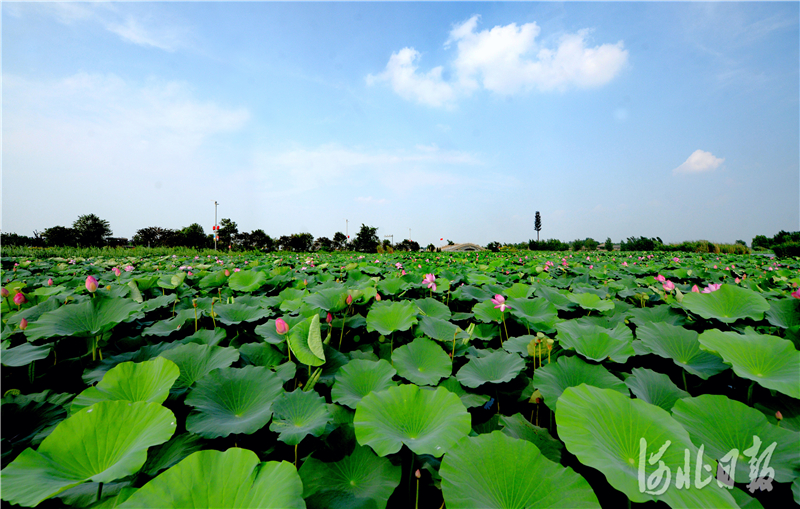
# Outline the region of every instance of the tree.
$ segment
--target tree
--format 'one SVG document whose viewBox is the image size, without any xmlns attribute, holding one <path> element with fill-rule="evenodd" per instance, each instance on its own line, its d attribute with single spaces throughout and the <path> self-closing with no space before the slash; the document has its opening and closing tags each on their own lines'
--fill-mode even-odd
<svg viewBox="0 0 800 509">
<path fill-rule="evenodd" d="M 289 241 L 289 246 L 292 251 L 297 252 L 310 252 L 314 239 L 312 234 L 308 233 L 301 233 L 297 234 L 292 234 Z"/>
<path fill-rule="evenodd" d="M 613 242 L 610 237 L 608 237 L 605 242 L 605 244 L 604 246 L 606 251 L 610 252 L 613 251 Z"/>
<path fill-rule="evenodd" d="M 254 249 L 266 251 L 268 252 L 274 250 L 274 243 L 273 239 L 266 234 L 262 229 L 257 229 L 250 233 L 250 240 L 251 244 Z"/>
<path fill-rule="evenodd" d="M 336 232 L 333 237 L 332 244 L 332 249 L 338 250 L 342 251 L 347 249 L 348 240 L 344 233 L 340 232 Z"/>
<path fill-rule="evenodd" d="M 407 239 L 404 239 L 402 242 L 398 243 L 395 247 L 396 250 L 401 251 L 419 252 L 421 247 L 418 242 Z"/>
<path fill-rule="evenodd" d="M 455 244 L 452 240 L 448 239 L 447 242 L 448 247 L 449 245 L 453 245 Z"/>
<path fill-rule="evenodd" d="M 47 246 L 55 246 L 76 247 L 78 242 L 77 235 L 74 229 L 61 226 L 55 226 L 50 228 L 45 229 L 42 235 L 44 238 Z"/>
<path fill-rule="evenodd" d="M 540 212 L 536 210 L 535 215 L 535 223 L 534 228 L 537 233 L 537 243 L 539 240 L 539 231 L 540 233 L 542 227 L 541 223 L 541 219 Z"/>
<path fill-rule="evenodd" d="M 137 230 L 132 240 L 132 243 L 137 246 L 156 247 L 163 247 L 167 245 L 166 242 L 171 235 L 172 230 L 168 230 L 160 227 L 148 227 Z"/>
<path fill-rule="evenodd" d="M 583 248 L 584 244 L 584 240 L 577 239 L 576 240 L 572 242 L 572 247 L 573 251 L 579 251 Z"/>
<path fill-rule="evenodd" d="M 333 247 L 333 241 L 326 237 L 318 237 L 312 247 L 315 251 L 332 251 Z"/>
<path fill-rule="evenodd" d="M 501 245 L 499 242 L 495 241 L 488 243 L 486 247 L 489 251 L 494 252 L 499 252 Z"/>
<path fill-rule="evenodd" d="M 222 218 L 219 225 L 220 227 L 218 231 L 219 240 L 218 242 L 225 246 L 232 245 L 234 237 L 238 232 L 238 227 L 236 223 L 232 221 L 228 218 Z"/>
<path fill-rule="evenodd" d="M 203 228 L 200 224 L 194 223 L 181 230 L 182 238 L 182 244 L 185 246 L 200 249 L 207 247 L 207 237 Z"/>
<path fill-rule="evenodd" d="M 584 245 L 588 251 L 592 251 L 596 250 L 599 244 L 598 242 L 593 239 L 593 238 L 589 237 L 584 240 Z"/>
<path fill-rule="evenodd" d="M 111 237 L 112 233 L 109 222 L 101 219 L 94 214 L 81 215 L 73 224 L 78 243 L 81 247 L 96 247 L 105 245 L 107 238 Z"/>
<path fill-rule="evenodd" d="M 376 233 L 379 228 L 367 226 L 362 223 L 360 230 L 353 243 L 353 250 L 361 252 L 368 252 L 372 253 L 377 252 L 377 246 L 381 243 Z"/>
</svg>

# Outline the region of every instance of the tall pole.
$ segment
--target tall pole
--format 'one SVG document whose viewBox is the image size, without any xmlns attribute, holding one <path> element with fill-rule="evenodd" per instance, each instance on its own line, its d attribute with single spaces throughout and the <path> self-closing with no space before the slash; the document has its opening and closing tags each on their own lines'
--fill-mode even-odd
<svg viewBox="0 0 800 509">
<path fill-rule="evenodd" d="M 214 200 L 215 210 L 215 214 L 214 229 L 213 233 L 214 239 L 214 246 L 215 252 L 217 249 L 217 239 L 218 231 L 216 227 L 217 227 L 217 212 L 218 202 Z"/>
<path fill-rule="evenodd" d="M 346 219 L 346 235 L 349 240 L 349 220 Z"/>
<path fill-rule="evenodd" d="M 409 232 L 409 236 L 408 238 L 410 242 L 411 240 L 411 228 L 408 228 Z"/>
</svg>

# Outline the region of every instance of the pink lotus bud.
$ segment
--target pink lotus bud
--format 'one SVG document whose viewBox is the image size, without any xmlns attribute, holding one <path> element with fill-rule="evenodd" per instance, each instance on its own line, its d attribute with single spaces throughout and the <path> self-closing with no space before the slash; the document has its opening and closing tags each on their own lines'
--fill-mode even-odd
<svg viewBox="0 0 800 509">
<path fill-rule="evenodd" d="M 700 293 L 700 291 L 697 285 L 696 284 L 692 287 L 691 291 L 696 293 Z"/>
<path fill-rule="evenodd" d="M 670 282 L 672 281 L 666 280 L 668 281 L 664 282 L 662 286 L 663 286 L 664 290 L 668 292 L 674 289 L 675 287 L 674 283 Z"/>
<path fill-rule="evenodd" d="M 418 479 L 422 478 L 421 477 L 421 472 L 418 468 L 415 472 L 415 477 Z"/>
<path fill-rule="evenodd" d="M 276 330 L 278 334 L 282 335 L 286 334 L 289 330 L 289 326 L 288 325 L 282 318 L 278 318 L 276 321 Z"/>
<path fill-rule="evenodd" d="M 382 298 L 380 294 L 376 294 L 375 299 L 377 301 L 381 301 L 382 299 Z"/>
<path fill-rule="evenodd" d="M 119 277 L 121 274 L 121 272 L 119 268 L 117 267 L 115 267 L 111 270 L 114 272 L 115 276 Z"/>
<path fill-rule="evenodd" d="M 47 286 L 52 286 L 53 284 L 53 282 L 52 278 L 49 278 L 47 282 Z"/>
<path fill-rule="evenodd" d="M 20 292 L 19 292 L 14 295 L 14 296 L 13 300 L 15 304 L 19 306 L 27 302 L 27 300 L 24 295 Z"/>
<path fill-rule="evenodd" d="M 332 322 L 333 318 L 332 314 L 329 312 L 328 311 L 326 318 L 326 323 L 330 324 Z"/>
<path fill-rule="evenodd" d="M 346 303 L 348 306 L 352 304 L 353 300 L 352 295 L 348 294 L 347 298 L 346 299 Z"/>
<path fill-rule="evenodd" d="M 226 277 L 230 276 L 230 271 L 227 269 L 225 269 L 224 273 Z"/>
<path fill-rule="evenodd" d="M 9 296 L 9 291 L 4 287 L 0 287 L 0 296 L 3 298 L 5 298 Z"/>
<path fill-rule="evenodd" d="M 781 421 L 783 419 L 782 414 L 780 411 L 776 411 L 775 416 L 778 421 Z"/>
<path fill-rule="evenodd" d="M 98 281 L 91 275 L 87 277 L 85 285 L 87 290 L 91 293 L 93 293 L 97 290 L 98 286 Z"/>
<path fill-rule="evenodd" d="M 24 318 L 22 318 L 19 324 L 19 328 L 22 330 L 24 330 L 26 329 L 28 325 L 28 321 Z"/>
</svg>

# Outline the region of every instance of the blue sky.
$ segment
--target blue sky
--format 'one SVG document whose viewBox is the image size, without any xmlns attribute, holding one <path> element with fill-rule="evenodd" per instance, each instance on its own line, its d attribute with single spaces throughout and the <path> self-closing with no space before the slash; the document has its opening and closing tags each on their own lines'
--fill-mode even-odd
<svg viewBox="0 0 800 509">
<path fill-rule="evenodd" d="M 541 238 L 619 240 L 632 236 L 659 236 L 667 242 L 697 239 L 725 242 L 800 228 L 800 73 L 798 3 L 552 3 L 261 3 L 2 3 L 2 231 L 28 235 L 92 212 L 109 221 L 115 236 L 132 237 L 137 229 L 149 226 L 179 228 L 198 221 L 211 234 L 216 199 L 221 217 L 234 219 L 242 232 L 260 228 L 272 236 L 301 232 L 330 237 L 348 224 L 351 237 L 363 222 L 398 241 L 409 237 L 425 245 L 451 239 L 456 242 L 518 242 L 537 237 L 533 227 L 535 210 L 542 215 Z"/>
</svg>

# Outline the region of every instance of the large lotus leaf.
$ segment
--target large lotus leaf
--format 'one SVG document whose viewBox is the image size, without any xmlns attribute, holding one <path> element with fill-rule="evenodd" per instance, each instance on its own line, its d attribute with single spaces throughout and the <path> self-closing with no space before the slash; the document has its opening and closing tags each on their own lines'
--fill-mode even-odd
<svg viewBox="0 0 800 509">
<path fill-rule="evenodd" d="M 70 410 L 72 414 L 99 401 L 111 400 L 138 401 L 152 402 L 161 404 L 167 399 L 170 389 L 180 374 L 178 366 L 168 359 L 160 357 L 140 363 L 126 362 L 119 364 L 107 372 L 103 378 L 96 386 L 86 389 L 73 400 Z"/>
<path fill-rule="evenodd" d="M 231 304 L 220 304 L 214 307 L 214 311 L 219 321 L 227 325 L 232 325 L 244 322 L 253 322 L 272 315 L 272 311 L 264 308 L 249 306 L 239 302 Z"/>
<path fill-rule="evenodd" d="M 770 324 L 783 328 L 795 327 L 800 325 L 800 299 L 788 298 L 770 302 L 770 308 L 766 313 L 766 317 Z"/>
<path fill-rule="evenodd" d="M 672 359 L 676 365 L 701 378 L 706 379 L 727 369 L 727 365 L 717 356 L 708 352 L 701 350 L 697 332 L 667 323 L 645 323 L 637 327 L 636 334 L 649 351 L 661 357 Z"/>
<path fill-rule="evenodd" d="M 36 321 L 39 317 L 48 312 L 54 311 L 64 304 L 63 300 L 60 298 L 51 298 L 34 306 L 24 309 L 22 309 L 8 317 L 6 321 L 6 325 L 18 325 L 24 317 L 30 325 L 31 324 Z"/>
<path fill-rule="evenodd" d="M 539 286 L 536 290 L 536 296 L 543 297 L 553 304 L 558 310 L 567 311 L 571 310 L 577 307 L 577 303 L 568 298 L 569 293 L 545 286 Z"/>
<path fill-rule="evenodd" d="M 52 350 L 53 346 L 49 344 L 36 346 L 30 343 L 24 343 L 13 348 L 3 349 L 0 353 L 0 360 L 4 366 L 14 367 L 25 366 L 37 360 L 46 358 Z"/>
<path fill-rule="evenodd" d="M 68 415 L 62 404 L 61 395 L 55 395 L 48 397 L 50 391 L 30 395 L 9 395 L 2 398 L 2 425 L 0 429 L 2 440 L 2 462 L 4 466 L 26 448 L 41 441 L 38 437 L 47 432 L 48 428 L 53 428 Z"/>
<path fill-rule="evenodd" d="M 181 344 L 177 342 L 164 342 L 156 344 L 144 346 L 135 351 L 122 353 L 114 356 L 105 358 L 93 366 L 86 368 L 82 376 L 84 383 L 92 385 L 100 381 L 108 370 L 123 362 L 131 361 L 136 362 L 142 362 L 156 357 L 165 351 L 178 347 Z"/>
<path fill-rule="evenodd" d="M 30 507 L 67 489 L 87 481 L 108 482 L 137 472 L 147 459 L 147 448 L 167 441 L 176 430 L 175 417 L 171 411 L 156 403 L 117 401 L 105 401 L 83 410 L 61 422 L 41 444 L 37 451 L 27 449 L 2 471 L 2 499 L 12 503 Z"/>
<path fill-rule="evenodd" d="M 595 365 L 587 363 L 578 357 L 573 357 L 560 356 L 556 362 L 535 370 L 533 381 L 535 387 L 540 390 L 546 405 L 552 410 L 556 409 L 559 398 L 567 388 L 585 384 L 601 388 L 612 389 L 628 396 L 629 390 L 625 384 L 601 365 Z"/>
<path fill-rule="evenodd" d="M 339 369 L 335 376 L 335 382 L 331 390 L 331 397 L 333 402 L 355 409 L 359 401 L 368 394 L 386 389 L 397 385 L 392 379 L 397 372 L 391 364 L 384 360 L 373 361 L 362 359 L 354 359 Z"/>
<path fill-rule="evenodd" d="M 448 509 L 475 508 L 489 509 L 546 507 L 599 508 L 600 504 L 594 492 L 586 480 L 570 468 L 566 468 L 546 458 L 538 448 L 530 442 L 509 437 L 497 430 L 489 434 L 463 438 L 451 449 L 442 461 L 440 471 L 444 499 Z"/>
<path fill-rule="evenodd" d="M 418 332 L 420 331 L 425 335 L 431 338 L 442 341 L 452 341 L 455 339 L 461 339 L 467 337 L 467 334 L 459 327 L 449 321 L 442 319 L 427 316 L 423 316 L 420 320 L 418 328 Z"/>
<path fill-rule="evenodd" d="M 250 293 L 261 287 L 266 281 L 266 275 L 264 272 L 256 270 L 234 272 L 228 279 L 228 286 L 233 290 Z"/>
<path fill-rule="evenodd" d="M 725 332 L 714 329 L 703 332 L 698 338 L 703 349 L 718 353 L 726 363 L 731 364 L 735 373 L 740 376 L 756 382 L 763 387 L 776 390 L 797 399 L 800 395 L 800 351 L 796 350 L 792 342 L 775 336 L 757 334 L 752 328 L 747 328 L 744 335 L 733 332 Z"/>
<path fill-rule="evenodd" d="M 664 304 L 653 307 L 641 308 L 631 308 L 628 312 L 631 316 L 631 321 L 640 327 L 655 323 L 659 324 L 663 323 L 675 326 L 683 326 L 686 322 L 685 314 L 680 314 L 669 305 Z"/>
<path fill-rule="evenodd" d="M 167 336 L 181 329 L 186 322 L 195 318 L 195 311 L 194 307 L 189 309 L 183 309 L 177 312 L 175 316 L 171 318 L 162 320 L 147 328 L 142 331 L 143 336 L 144 335 Z M 197 313 L 197 317 L 202 316 L 202 312 L 198 308 Z"/>
<path fill-rule="evenodd" d="M 410 343 L 400 347 L 392 352 L 392 361 L 399 375 L 417 385 L 436 385 L 441 378 L 449 376 L 452 371 L 452 361 L 437 343 L 427 338 L 419 337 Z"/>
<path fill-rule="evenodd" d="M 202 345 L 194 343 L 189 343 L 161 352 L 160 356 L 170 360 L 179 367 L 180 375 L 173 387 L 178 388 L 187 388 L 212 370 L 229 366 L 239 358 L 239 352 L 234 348 L 229 348 L 207 345 Z"/>
<path fill-rule="evenodd" d="M 614 309 L 614 302 L 611 300 L 606 300 L 602 299 L 597 295 L 593 293 L 571 293 L 566 296 L 569 300 L 577 304 L 582 308 L 590 311 L 595 310 L 601 312 L 609 311 Z"/>
<path fill-rule="evenodd" d="M 776 446 L 769 460 L 769 465 L 774 471 L 774 479 L 778 482 L 790 482 L 800 474 L 800 432 L 792 431 L 770 424 L 760 411 L 725 396 L 708 394 L 693 398 L 688 398 L 677 401 L 672 411 L 674 418 L 683 425 L 697 446 L 705 445 L 706 453 L 718 460 L 733 450 L 737 451 L 733 456 L 735 462 L 735 482 L 746 483 L 750 481 L 750 469 L 749 458 L 742 453 L 754 445 L 754 436 L 760 440 L 761 446 L 756 453 L 756 459 L 774 442 Z M 731 461 L 724 461 L 723 468 L 730 469 Z"/>
<path fill-rule="evenodd" d="M 529 441 L 535 445 L 542 453 L 547 458 L 556 463 L 559 463 L 561 459 L 561 452 L 564 446 L 559 440 L 553 438 L 547 429 L 536 426 L 527 420 L 519 413 L 509 416 L 499 415 L 499 424 L 503 426 L 501 431 L 510 437 Z"/>
<path fill-rule="evenodd" d="M 677 400 L 684 398 L 690 397 L 690 394 L 680 389 L 672 382 L 668 376 L 645 368 L 633 368 L 630 376 L 625 380 L 625 384 L 637 398 L 670 411 Z"/>
<path fill-rule="evenodd" d="M 408 329 L 417 322 L 416 316 L 418 311 L 417 307 L 409 301 L 395 302 L 389 302 L 384 301 L 374 304 L 370 309 L 366 318 L 367 331 L 377 331 L 383 335 L 388 335 L 396 331 L 404 331 Z"/>
<path fill-rule="evenodd" d="M 348 295 L 346 287 L 341 286 L 336 287 L 321 289 L 303 298 L 304 302 L 312 306 L 332 313 L 336 313 L 344 310 L 347 306 L 346 300 Z"/>
<path fill-rule="evenodd" d="M 490 300 L 477 303 L 472 307 L 472 311 L 476 319 L 484 323 L 489 323 L 502 321 L 503 315 L 499 309 L 496 309 L 494 303 Z"/>
<path fill-rule="evenodd" d="M 522 283 L 515 283 L 505 290 L 505 295 L 511 298 L 518 298 L 523 299 L 528 297 L 534 293 L 534 289 L 532 286 Z"/>
<path fill-rule="evenodd" d="M 118 507 L 132 509 L 147 507 L 172 508 L 263 508 L 284 509 L 305 507 L 302 497 L 303 488 L 301 479 L 292 463 L 271 461 L 262 463 L 254 452 L 245 449 L 231 448 L 224 452 L 209 450 L 195 452 L 136 491 L 128 500 Z"/>
<path fill-rule="evenodd" d="M 438 385 L 457 395 L 461 400 L 465 407 L 470 408 L 482 406 L 489 400 L 489 396 L 467 392 L 458 381 L 456 377 L 449 377 L 449 378 L 442 380 Z"/>
<path fill-rule="evenodd" d="M 361 400 L 357 406 L 354 418 L 354 424 L 357 441 L 362 445 L 368 445 L 381 457 L 398 452 L 404 444 L 417 454 L 428 454 L 440 458 L 458 440 L 469 433 L 471 422 L 470 416 L 458 396 L 438 386 L 434 391 L 420 389 L 415 385 L 402 385 L 382 391 L 370 393 Z"/>
<path fill-rule="evenodd" d="M 276 325 L 277 319 L 267 321 L 266 323 L 255 327 L 254 332 L 263 338 L 267 343 L 276 344 L 281 344 L 286 342 L 286 336 L 277 333 Z M 286 315 L 281 318 L 286 322 L 290 329 L 307 318 L 303 316 L 290 316 Z"/>
<path fill-rule="evenodd" d="M 377 289 L 384 295 L 395 295 L 408 288 L 412 285 L 400 278 L 390 278 L 379 281 L 377 285 Z"/>
<path fill-rule="evenodd" d="M 452 299 L 464 301 L 473 300 L 480 302 L 490 300 L 493 295 L 489 292 L 471 285 L 464 285 L 456 289 L 451 295 Z"/>
<path fill-rule="evenodd" d="M 452 314 L 448 306 L 435 299 L 429 297 L 422 299 L 418 299 L 414 302 L 424 316 L 446 320 L 450 320 L 452 315 Z"/>
<path fill-rule="evenodd" d="M 180 340 L 181 343 L 194 343 L 215 346 L 217 345 L 226 338 L 226 332 L 224 328 L 218 326 L 218 328 L 206 330 L 207 329 L 201 329 L 191 335 Z"/>
<path fill-rule="evenodd" d="M 727 488 L 720 488 L 714 478 L 716 463 L 706 455 L 698 457 L 698 449 L 692 442 L 686 430 L 665 410 L 640 400 L 632 399 L 613 390 L 581 385 L 566 389 L 560 398 L 555 414 L 558 432 L 568 451 L 575 455 L 582 464 L 592 467 L 603 473 L 611 486 L 625 494 L 633 502 L 662 501 L 672 507 L 738 508 Z M 667 477 L 664 471 L 660 480 L 657 472 L 662 464 L 670 473 L 669 486 L 659 494 Z M 697 478 L 710 481 L 703 489 L 697 485 Z M 677 471 L 687 474 L 684 479 Z"/>
<path fill-rule="evenodd" d="M 393 465 L 388 459 L 376 456 L 369 447 L 356 446 L 350 455 L 335 463 L 326 463 L 312 457 L 303 464 L 299 471 L 304 487 L 303 495 L 309 509 L 345 509 L 364 508 L 385 509 L 388 500 L 400 482 L 402 473 L 400 465 Z"/>
<path fill-rule="evenodd" d="M 734 285 L 724 284 L 717 290 L 707 294 L 690 292 L 684 295 L 681 304 L 684 308 L 707 319 L 713 318 L 726 323 L 732 323 L 739 319 L 750 318 L 756 320 L 763 319 L 764 313 L 770 309 L 770 305 L 761 295 L 754 291 Z"/>
<path fill-rule="evenodd" d="M 82 302 L 73 304 L 67 304 L 55 310 L 42 314 L 37 321 L 30 324 L 25 330 L 25 334 L 29 341 L 56 336 L 97 336 L 109 330 L 132 315 L 141 311 L 142 305 L 130 299 L 122 298 L 109 298 L 96 296 Z"/>
<path fill-rule="evenodd" d="M 286 356 L 275 348 L 268 344 L 264 343 L 247 343 L 240 346 L 239 350 L 241 358 L 249 364 L 253 365 L 266 367 L 270 368 L 282 364 L 285 360 Z"/>
<path fill-rule="evenodd" d="M 474 388 L 486 383 L 502 383 L 510 381 L 518 375 L 524 368 L 525 364 L 522 358 L 518 355 L 501 351 L 497 351 L 483 357 L 472 359 L 459 370 L 456 376 L 459 382 L 466 387 Z"/>
<path fill-rule="evenodd" d="M 143 302 L 143 307 L 142 311 L 146 312 L 146 313 L 166 306 L 173 303 L 177 298 L 176 294 L 168 294 L 164 295 L 161 295 L 157 297 Z"/>
<path fill-rule="evenodd" d="M 313 391 L 305 392 L 300 389 L 289 393 L 282 394 L 274 403 L 272 407 L 274 414 L 273 420 L 269 429 L 279 434 L 278 440 L 290 445 L 297 445 L 308 435 L 317 437 L 323 434 L 332 418 L 323 398 Z"/>
<path fill-rule="evenodd" d="M 315 313 L 314 315 L 291 328 L 289 332 L 289 345 L 292 351 L 301 363 L 311 366 L 322 366 L 325 362 L 325 356 L 321 338 L 319 315 Z"/>
<path fill-rule="evenodd" d="M 146 475 L 155 476 L 160 472 L 175 465 L 189 455 L 205 448 L 207 442 L 199 436 L 189 433 L 184 433 L 174 436 L 167 442 L 155 447 L 148 452 L 148 457 L 147 461 L 140 471 Z"/>
<path fill-rule="evenodd" d="M 227 281 L 228 277 L 224 275 L 224 270 L 219 270 L 210 273 L 201 278 L 199 282 L 198 281 L 198 286 L 203 289 L 210 288 L 215 288 L 223 285 Z"/>
<path fill-rule="evenodd" d="M 267 425 L 272 415 L 272 404 L 282 391 L 282 380 L 273 372 L 264 367 L 247 366 L 240 369 L 233 368 L 214 370 L 198 381 L 185 400 L 186 404 L 196 408 L 187 416 L 186 429 L 191 432 L 207 438 L 223 437 L 233 433 L 251 434 Z"/>
<path fill-rule="evenodd" d="M 557 337 L 563 347 L 567 349 L 573 349 L 588 359 L 600 362 L 607 359 L 621 363 L 626 362 L 629 357 L 636 354 L 632 345 L 633 335 L 629 328 L 622 323 L 613 329 L 609 329 L 584 321 L 573 320 L 557 324 L 558 333 Z"/>
<path fill-rule="evenodd" d="M 533 299 L 517 298 L 512 298 L 507 300 L 511 310 L 511 315 L 520 320 L 523 324 L 533 328 L 535 331 L 551 332 L 556 324 L 559 321 L 556 307 L 546 299 L 542 298 Z"/>
</svg>

